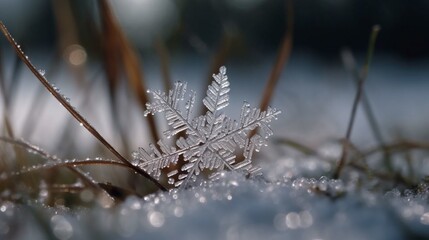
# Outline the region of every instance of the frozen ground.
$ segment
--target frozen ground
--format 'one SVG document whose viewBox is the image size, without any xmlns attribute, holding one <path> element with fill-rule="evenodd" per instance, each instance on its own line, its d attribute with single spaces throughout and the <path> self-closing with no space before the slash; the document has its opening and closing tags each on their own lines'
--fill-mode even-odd
<svg viewBox="0 0 429 240">
<path fill-rule="evenodd" d="M 300 178 L 293 180 L 286 178 L 273 182 L 267 182 L 261 179 L 245 179 L 238 174 L 226 173 L 216 182 L 202 184 L 191 189 L 179 192 L 163 193 L 148 196 L 143 200 L 131 197 L 115 208 L 104 208 L 99 205 L 93 208 L 70 211 L 65 209 L 54 209 L 43 207 L 35 203 L 25 206 L 3 202 L 0 208 L 0 238 L 5 239 L 188 239 L 244 239 L 308 239 L 312 240 L 343 239 L 371 239 L 376 240 L 425 239 L 429 238 L 429 185 L 421 185 L 419 192 L 407 192 L 401 195 L 396 189 L 384 194 L 373 193 L 342 182 L 325 178 L 315 179 Z"/>
<path fill-rule="evenodd" d="M 330 174 L 334 163 L 311 156 L 303 156 L 272 143 L 269 148 L 263 150 L 257 163 L 263 168 L 264 178 L 246 179 L 235 173 L 226 173 L 217 181 L 174 193 L 162 193 L 149 196 L 142 200 L 131 197 L 117 207 L 107 207 L 102 200 L 96 199 L 93 208 L 81 209 L 47 208 L 35 201 L 25 205 L 0 202 L 0 239 L 268 239 L 308 239 L 312 240 L 345 239 L 429 239 L 429 185 L 422 184 L 411 190 L 397 189 L 393 186 L 378 182 L 349 169 L 345 172 L 343 181 L 321 177 Z M 355 89 L 348 73 L 337 66 L 297 58 L 290 63 L 276 91 L 273 106 L 283 109 L 283 115 L 272 125 L 275 132 L 274 138 L 289 138 L 306 143 L 316 148 L 324 157 L 338 159 L 340 148 L 337 142 L 330 140 L 343 138 Z M 426 97 L 429 84 L 426 80 L 429 73 L 423 66 L 412 67 L 400 62 L 393 62 L 381 59 L 372 66 L 367 87 L 367 91 L 387 139 L 403 138 L 428 140 L 427 125 L 429 102 Z M 259 103 L 260 91 L 272 63 L 268 61 L 253 68 L 237 65 L 228 66 L 231 83 L 231 105 L 226 111 L 232 118 L 244 99 L 255 105 Z M 88 103 L 83 104 L 79 94 L 67 80 L 69 76 L 61 70 L 56 83 L 89 120 L 115 145 L 116 139 L 110 122 L 105 120 L 107 108 L 103 93 L 104 89 L 96 84 Z M 51 146 L 65 124 L 79 124 L 66 121 L 69 116 L 52 98 L 35 121 L 37 128 L 33 135 L 24 137 L 31 142 L 42 146 L 52 153 L 58 153 Z M 171 73 L 174 80 L 188 81 L 195 90 L 201 89 L 206 82 L 201 77 L 207 75 L 206 62 L 194 63 L 173 61 Z M 27 90 L 35 89 L 38 83 L 24 71 L 21 77 L 28 78 L 23 82 L 11 115 L 18 130 L 24 121 L 22 117 L 29 107 L 34 93 Z M 374 141 L 364 115 L 360 112 L 352 141 L 362 148 L 374 145 Z M 132 129 L 134 149 L 147 143 L 141 136 L 145 131 L 141 125 L 141 112 L 130 112 L 128 127 Z M 151 88 L 160 88 L 158 66 L 145 65 Z M 92 138 L 83 130 L 72 138 L 87 139 L 79 144 L 83 153 L 88 153 L 94 147 Z M 419 177 L 428 175 L 429 169 L 427 158 L 421 157 L 414 170 Z"/>
</svg>

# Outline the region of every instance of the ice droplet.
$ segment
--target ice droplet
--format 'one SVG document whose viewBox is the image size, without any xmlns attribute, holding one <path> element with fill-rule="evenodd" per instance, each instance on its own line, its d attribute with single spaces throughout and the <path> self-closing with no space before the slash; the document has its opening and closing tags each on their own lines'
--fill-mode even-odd
<svg viewBox="0 0 429 240">
<path fill-rule="evenodd" d="M 429 212 L 427 212 L 423 214 L 420 219 L 420 222 L 425 225 L 429 225 Z"/>
<path fill-rule="evenodd" d="M 178 206 L 176 207 L 175 207 L 174 211 L 174 215 L 177 217 L 182 217 L 184 213 L 184 212 L 183 208 L 182 208 Z"/>
<path fill-rule="evenodd" d="M 44 76 L 45 74 L 45 70 L 41 69 L 40 69 L 37 71 L 41 74 L 40 75 Z"/>
<path fill-rule="evenodd" d="M 158 228 L 163 226 L 165 221 L 164 215 L 162 213 L 155 211 L 148 213 L 148 219 L 151 225 L 154 227 Z"/>
<path fill-rule="evenodd" d="M 73 227 L 66 218 L 60 215 L 54 215 L 51 219 L 51 226 L 54 234 L 58 239 L 65 240 L 70 239 L 73 235 Z"/>
</svg>

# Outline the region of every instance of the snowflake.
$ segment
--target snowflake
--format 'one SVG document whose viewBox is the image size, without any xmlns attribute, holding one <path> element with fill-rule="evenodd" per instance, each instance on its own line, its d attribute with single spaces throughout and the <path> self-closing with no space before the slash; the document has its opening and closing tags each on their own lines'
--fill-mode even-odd
<svg viewBox="0 0 429 240">
<path fill-rule="evenodd" d="M 157 179 L 161 176 L 161 170 L 173 164 L 177 164 L 180 158 L 186 162 L 178 169 L 173 170 L 167 174 L 169 184 L 174 184 L 175 187 L 185 186 L 191 181 L 195 181 L 200 173 L 204 170 L 210 171 L 212 178 L 225 169 L 234 170 L 241 170 L 253 174 L 260 169 L 253 166 L 251 161 L 253 153 L 259 151 L 262 146 L 266 146 L 268 137 L 273 134 L 269 124 L 281 112 L 274 108 L 269 108 L 265 111 L 255 108 L 251 108 L 247 101 L 243 104 L 239 120 L 234 120 L 226 116 L 221 110 L 229 105 L 229 83 L 225 67 L 221 67 L 218 74 L 213 74 L 214 81 L 208 86 L 207 95 L 202 101 L 207 109 L 206 115 L 192 117 L 196 94 L 193 90 L 186 99 L 187 83 L 176 82 L 173 89 L 166 93 L 159 91 L 147 91 L 153 95 L 154 101 L 146 104 L 147 109 L 145 115 L 163 112 L 170 129 L 163 132 L 167 139 L 177 136 L 174 146 L 169 146 L 165 140 L 160 140 L 156 144 L 149 144 L 149 149 L 140 148 L 133 153 L 133 162 Z M 244 159 L 240 161 L 236 158 L 237 149 L 242 149 Z M 252 131 L 259 127 L 260 132 Z"/>
</svg>

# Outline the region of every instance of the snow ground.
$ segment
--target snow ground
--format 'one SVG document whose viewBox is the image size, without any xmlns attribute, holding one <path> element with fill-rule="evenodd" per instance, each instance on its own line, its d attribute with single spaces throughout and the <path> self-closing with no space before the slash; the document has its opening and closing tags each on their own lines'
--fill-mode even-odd
<svg viewBox="0 0 429 240">
<path fill-rule="evenodd" d="M 239 173 L 224 173 L 216 182 L 205 183 L 188 190 L 177 192 L 153 194 L 142 199 L 131 197 L 117 207 L 109 208 L 97 207 L 72 211 L 42 207 L 36 203 L 25 206 L 3 202 L 0 208 L 0 239 L 7 239 L 189 239 L 295 239 L 325 240 L 346 239 L 372 239 L 376 240 L 425 239 L 429 238 L 429 185 L 421 186 L 422 191 L 416 194 L 401 194 L 396 189 L 384 194 L 371 193 L 365 189 L 350 191 L 349 187 L 339 180 L 298 178 L 293 180 L 287 178 L 274 182 L 267 182 L 262 179 L 245 179 Z"/>
</svg>

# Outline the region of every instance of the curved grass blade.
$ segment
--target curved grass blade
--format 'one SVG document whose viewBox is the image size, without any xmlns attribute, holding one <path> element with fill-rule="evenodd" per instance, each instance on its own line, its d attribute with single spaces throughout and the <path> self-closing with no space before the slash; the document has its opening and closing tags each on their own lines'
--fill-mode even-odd
<svg viewBox="0 0 429 240">
<path fill-rule="evenodd" d="M 5 25 L 0 20 L 0 29 L 6 38 L 15 50 L 19 57 L 43 85 L 73 117 L 95 137 L 101 143 L 113 154 L 122 162 L 128 167 L 152 182 L 161 190 L 166 191 L 167 189 L 142 169 L 134 165 L 130 162 L 115 149 L 79 112 L 77 112 L 74 108 L 65 98 L 61 95 L 33 65 L 25 54 L 21 49 L 7 29 Z"/>
</svg>

